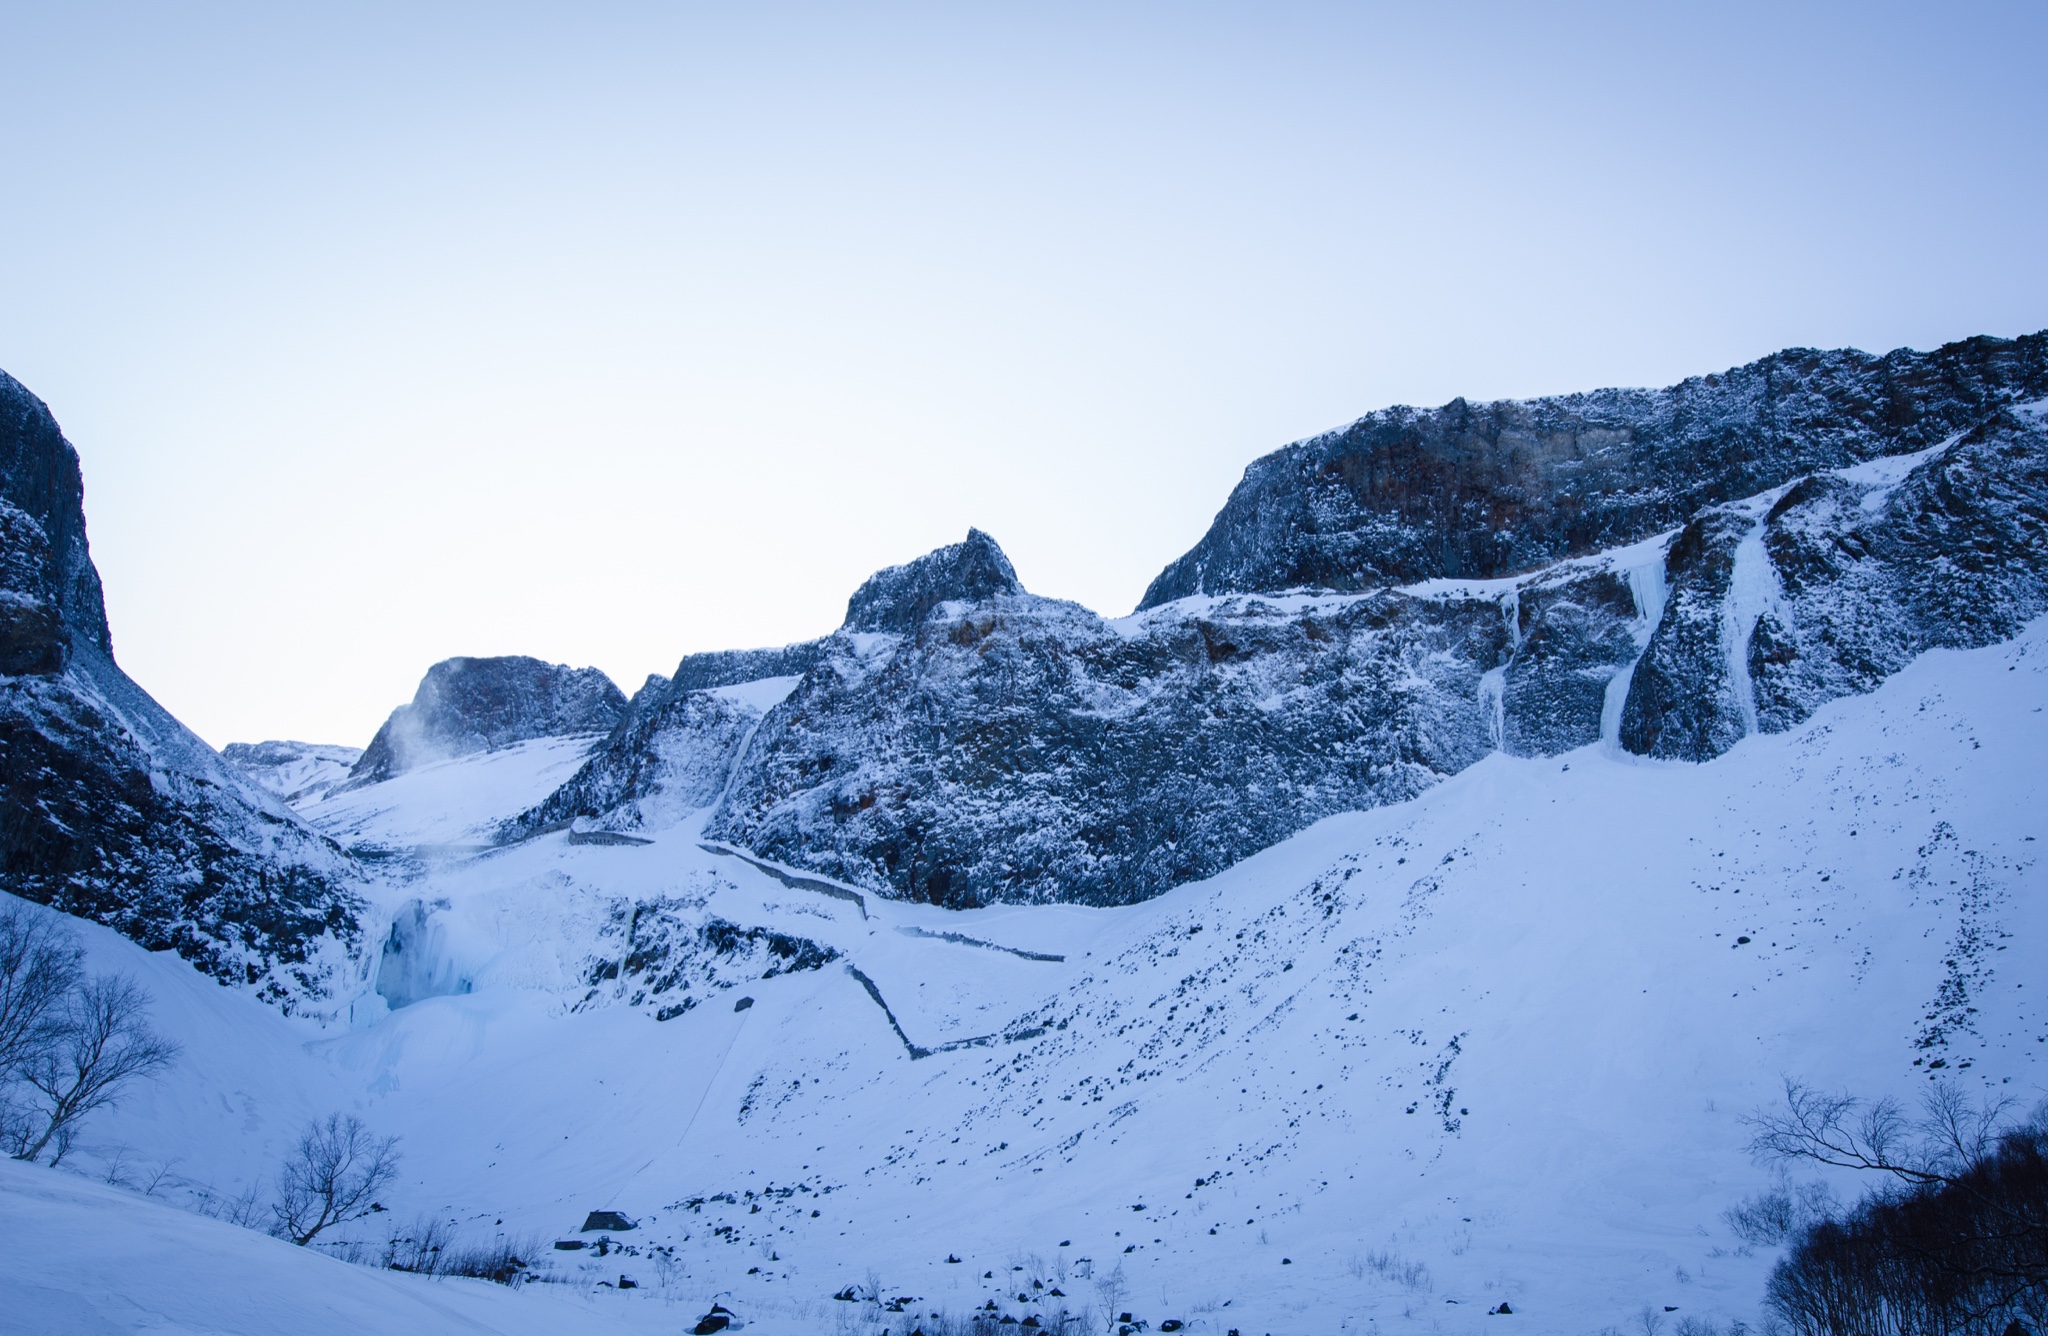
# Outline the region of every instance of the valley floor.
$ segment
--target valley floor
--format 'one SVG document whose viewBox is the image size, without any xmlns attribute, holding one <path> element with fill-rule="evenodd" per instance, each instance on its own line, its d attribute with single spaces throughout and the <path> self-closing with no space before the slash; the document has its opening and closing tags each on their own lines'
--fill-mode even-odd
<svg viewBox="0 0 2048 1336">
<path fill-rule="evenodd" d="M 1218 876 L 1132 908 L 1004 907 L 961 913 L 826 892 L 702 843 L 691 820 L 632 845 L 588 843 L 562 831 L 477 857 L 463 836 L 547 791 L 573 762 L 556 743 L 490 756 L 489 810 L 457 811 L 463 767 L 411 778 L 414 800 L 363 789 L 313 819 L 432 849 L 380 892 L 393 946 L 367 963 L 361 997 L 329 1027 L 293 1020 L 99 929 L 83 928 L 95 964 L 136 974 L 186 1054 L 173 1075 L 92 1123 L 67 1169 L 154 1188 L 162 1202 L 48 1169 L 0 1165 L 0 1287 L 48 1332 L 325 1330 L 264 1305 L 294 1302 L 353 1331 L 677 1330 L 717 1300 L 760 1333 L 911 1330 L 919 1313 L 1117 1311 L 1201 1333 L 1596 1332 L 1638 1316 L 1754 1323 L 1772 1255 L 1740 1246 L 1721 1213 L 1772 1179 L 1746 1156 L 1745 1115 L 1774 1100 L 1784 1078 L 1908 1099 L 1936 1073 L 2028 1106 L 2048 1093 L 2048 916 L 2039 857 L 2048 824 L 2048 621 L 2006 645 L 1925 655 L 1870 696 L 1835 701 L 1791 733 L 1751 737 L 1708 765 L 1648 762 L 1600 745 L 1543 761 L 1494 756 L 1406 805 L 1332 818 Z M 168 1208 L 264 1181 L 306 1119 L 336 1109 L 402 1138 L 404 1164 L 383 1221 L 438 1215 L 471 1237 L 531 1241 L 561 1284 L 506 1290 L 356 1269 Z M 728 924 L 726 955 L 668 957 L 696 981 L 684 1012 L 628 960 L 648 904 L 684 921 Z M 598 1250 L 556 1251 L 600 1207 L 639 1221 Z M 803 969 L 761 945 L 773 933 L 837 955 Z M 851 1285 L 907 1300 L 900 1314 L 830 1297 Z"/>
</svg>

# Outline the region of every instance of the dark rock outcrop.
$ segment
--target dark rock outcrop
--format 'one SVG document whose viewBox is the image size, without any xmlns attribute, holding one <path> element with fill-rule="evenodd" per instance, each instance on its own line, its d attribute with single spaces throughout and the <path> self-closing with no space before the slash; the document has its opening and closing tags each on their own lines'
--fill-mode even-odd
<svg viewBox="0 0 2048 1336">
<path fill-rule="evenodd" d="M 758 926 L 743 926 L 703 911 L 703 901 L 662 898 L 617 902 L 599 935 L 596 954 L 584 964 L 587 993 L 574 1005 L 577 1011 L 615 1003 L 644 1008 L 663 1021 L 682 1015 L 716 994 L 753 982 L 820 968 L 839 957 L 837 950 L 816 942 Z M 753 998 L 741 997 L 734 1010 L 751 1008 Z"/>
<path fill-rule="evenodd" d="M 1518 590 L 1511 608 L 1517 624 L 1517 644 L 1504 672 L 1501 718 L 1502 750 L 1517 756 L 1553 755 L 1599 740 L 1609 684 L 1640 653 L 1637 631 L 1647 634 L 1656 607 L 1640 605 L 1625 573 L 1608 566 L 1566 568 L 1534 578 Z"/>
<path fill-rule="evenodd" d="M 23 510 L 0 501 L 0 675 L 51 675 L 62 671 L 70 659 L 70 642 L 51 575 L 56 564 L 43 528 Z"/>
<path fill-rule="evenodd" d="M 82 472 L 76 455 L 43 402 L 5 372 L 0 372 L 0 491 L 7 506 L 27 518 L 40 533 L 43 550 L 36 559 L 42 570 L 37 579 L 55 605 L 66 632 L 112 659 L 112 646 L 99 577 L 88 552 L 84 517 Z M 24 534 L 17 520 L 7 526 L 8 548 Z"/>
<path fill-rule="evenodd" d="M 905 565 L 885 569 L 872 576 L 851 596 L 842 630 L 906 634 L 914 631 L 938 605 L 950 601 L 977 603 L 999 595 L 1023 592 L 1010 562 L 993 539 L 978 529 L 970 529 L 965 541 L 939 549 Z"/>
<path fill-rule="evenodd" d="M 1634 542 L 1683 523 L 1703 507 L 1762 492 L 1803 474 L 1921 449 L 1978 424 L 2002 406 L 2048 396 L 2048 333 L 2011 340 L 1976 338 L 1926 353 L 1787 350 L 1735 369 L 1659 390 L 1611 389 L 1558 397 L 1484 404 L 1456 400 L 1440 409 L 1389 408 L 1341 430 L 1287 447 L 1253 463 L 1197 547 L 1167 567 L 1147 591 L 1141 609 L 1195 594 L 1313 588 L 1356 591 L 1438 577 L 1494 578 Z"/>
<path fill-rule="evenodd" d="M 1322 603 L 1252 599 L 1110 623 L 1073 604 L 1005 590 L 975 602 L 938 597 L 924 623 L 875 645 L 847 632 L 831 639 L 825 660 L 763 722 L 709 831 L 772 858 L 898 895 L 958 907 L 1011 899 L 1127 903 L 1215 871 L 1327 814 L 1408 798 L 1494 748 L 1480 678 L 1508 658 L 1510 627 L 1497 598 L 1420 598 L 1390 592 Z"/>
<path fill-rule="evenodd" d="M 574 669 L 521 655 L 489 658 L 454 657 L 431 666 L 411 702 L 394 710 L 350 772 L 350 786 L 379 782 L 423 765 L 542 737 L 609 732 L 626 712 L 627 699 L 602 671 L 592 668 Z"/>
<path fill-rule="evenodd" d="M 358 873 L 337 846 L 298 822 L 277 800 L 249 783 L 135 685 L 114 662 L 98 577 L 87 550 L 79 459 L 40 400 L 0 372 L 0 678 L 0 889 L 118 929 L 147 948 L 175 950 L 218 979 L 248 985 L 292 1011 L 321 1008 L 359 944 L 361 904 L 352 888 Z"/>
<path fill-rule="evenodd" d="M 1739 546 L 1754 533 L 1758 522 L 1754 507 L 1740 504 L 1712 509 L 1689 522 L 1671 546 L 1666 562 L 1667 598 L 1663 616 L 1633 675 L 1621 723 L 1620 738 L 1625 749 L 1638 754 L 1673 759 L 1704 760 L 1720 754 L 1746 734 L 1742 683 L 1736 680 L 1729 651 L 1726 623 Z"/>
<path fill-rule="evenodd" d="M 605 818 L 605 825 L 622 832 L 661 822 L 661 817 L 711 805 L 725 789 L 735 756 L 761 719 L 761 711 L 721 695 L 715 688 L 693 691 L 658 690 L 643 706 L 636 695 L 635 708 L 575 775 L 539 804 L 505 824 L 499 838 L 512 841 L 566 826 L 578 817 Z"/>
<path fill-rule="evenodd" d="M 1709 760 L 1750 731 L 1775 732 L 1803 722 L 1820 704 L 1843 695 L 1868 692 L 1927 648 L 1972 648 L 2012 636 L 2029 619 L 2048 611 L 2048 437 L 2039 420 L 2002 411 L 1923 460 L 1901 460 L 1893 478 L 1880 468 L 1807 476 L 1786 489 L 1767 510 L 1758 505 L 1719 507 L 1692 521 L 1673 545 L 1667 568 L 1671 601 L 1632 680 L 1620 737 L 1632 752 L 1689 760 Z"/>
</svg>

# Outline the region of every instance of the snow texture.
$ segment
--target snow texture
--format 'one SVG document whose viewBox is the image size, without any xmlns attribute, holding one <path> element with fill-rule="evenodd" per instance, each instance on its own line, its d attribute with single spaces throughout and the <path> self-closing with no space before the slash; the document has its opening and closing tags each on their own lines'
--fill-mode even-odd
<svg viewBox="0 0 2048 1336">
<path fill-rule="evenodd" d="M 252 744 L 231 742 L 221 752 L 223 759 L 293 808 L 325 797 L 344 784 L 363 749 L 329 744 L 310 744 L 296 741 L 275 740 Z"/>
<path fill-rule="evenodd" d="M 1748 736 L 1707 765 L 1642 759 L 1597 743 L 1548 759 L 1494 753 L 1410 802 L 1332 817 L 1215 876 L 1132 906 L 1003 905 L 968 911 L 824 894 L 706 847 L 688 822 L 632 846 L 574 843 L 566 830 L 435 867 L 376 893 L 380 921 L 417 916 L 433 967 L 469 986 L 392 1008 L 364 975 L 349 1025 L 294 1020 L 105 932 L 88 929 L 91 964 L 137 975 L 187 1056 L 170 1076 L 95 1122 L 67 1165 L 139 1184 L 176 1159 L 158 1200 L 191 1205 L 265 1176 L 306 1117 L 340 1107 L 403 1139 L 404 1171 L 364 1240 L 430 1212 L 478 1238 L 576 1239 L 590 1210 L 617 1210 L 639 1225 L 596 1249 L 547 1253 L 563 1284 L 492 1296 L 499 1325 L 573 1301 L 627 1330 L 727 1305 L 763 1336 L 833 1329 L 846 1308 L 827 1297 L 874 1274 L 915 1313 L 984 1306 L 1016 1318 L 1099 1301 L 1093 1281 L 1121 1265 L 1127 1311 L 1209 1333 L 1486 1332 L 1502 1299 L 1530 1333 L 1584 1333 L 1652 1310 L 1753 1326 L 1772 1251 L 1745 1249 L 1720 1217 L 1771 1178 L 1746 1157 L 1744 1115 L 1774 1097 L 1780 1075 L 1909 1099 L 1937 1071 L 1974 1093 L 2038 1090 L 2048 1029 L 2048 899 L 2040 885 L 2048 708 L 2048 617 L 1984 649 L 1925 651 L 1870 692 L 1836 698 L 1787 731 Z M 218 1312 L 221 1331 L 280 1285 L 426 1295 L 464 1314 L 475 1286 L 323 1271 L 199 1220 L 175 1233 L 158 1206 L 42 1168 L 11 1167 L 0 1188 L 12 1245 L 0 1258 L 16 1313 L 112 1313 L 110 1330 L 146 1330 L 158 1311 Z M 453 1318 L 393 1310 L 377 1331 L 455 1331 Z"/>
</svg>

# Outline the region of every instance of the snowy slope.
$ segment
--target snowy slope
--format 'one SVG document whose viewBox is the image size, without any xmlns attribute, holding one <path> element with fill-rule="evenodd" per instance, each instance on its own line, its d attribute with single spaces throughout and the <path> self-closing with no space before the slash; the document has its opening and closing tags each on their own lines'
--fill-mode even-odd
<svg viewBox="0 0 2048 1336">
<path fill-rule="evenodd" d="M 2030 1102 L 2044 1094 L 2048 963 L 2038 849 L 2048 834 L 2048 621 L 1997 647 L 1926 653 L 1871 694 L 1834 700 L 1790 732 L 1750 736 L 1707 765 L 1648 761 L 1600 744 L 1546 760 L 1494 755 L 1408 803 L 1329 819 L 1217 876 L 1125 909 L 1014 905 L 959 913 L 847 894 L 707 846 L 687 821 L 634 845 L 583 843 L 566 830 L 390 881 L 372 914 L 416 924 L 385 949 L 395 973 L 447 986 L 394 1011 L 372 990 L 386 962 L 368 961 L 351 1030 L 289 1020 L 101 932 L 92 949 L 141 973 L 189 1056 L 172 1077 L 89 1127 L 78 1166 L 177 1159 L 181 1178 L 229 1190 L 251 1180 L 312 1111 L 346 1108 L 405 1141 L 393 1212 L 441 1211 L 467 1228 L 570 1237 L 588 1209 L 614 1208 L 641 1219 L 628 1256 L 556 1255 L 590 1283 L 627 1266 L 649 1282 L 651 1244 L 675 1247 L 678 1304 L 731 1303 L 762 1333 L 818 1331 L 865 1311 L 903 1335 L 904 1319 L 826 1297 L 874 1271 L 887 1292 L 957 1312 L 994 1300 L 1019 1316 L 1055 1305 L 1029 1278 L 1096 1305 L 1095 1277 L 1123 1267 L 1122 1309 L 1203 1332 L 1490 1331 L 1487 1309 L 1509 1299 L 1523 1331 L 1590 1332 L 1653 1304 L 1689 1316 L 1754 1319 L 1768 1255 L 1743 1255 L 1719 1213 L 1769 1180 L 1744 1154 L 1743 1114 L 1771 1098 L 1782 1076 L 1909 1096 L 1931 1069 Z M 451 768 L 428 816 L 361 816 L 379 840 L 426 842 L 513 810 L 514 782 L 489 801 Z M 771 936 L 818 949 L 778 958 Z M 594 1297 L 628 1315 L 641 1295 Z"/>
<path fill-rule="evenodd" d="M 397 851 L 424 846 L 488 843 L 495 823 L 544 797 L 579 768 L 598 737 L 589 734 L 565 737 L 544 737 L 454 759 L 429 763 L 377 783 L 331 795 L 301 808 L 300 816 L 349 848 L 362 845 Z"/>
<path fill-rule="evenodd" d="M 0 1253 L 0 1290 L 5 1290 L 5 1328 L 47 1336 L 104 1336 L 124 1332 L 218 1336 L 340 1336 L 462 1333 L 473 1336 L 674 1330 L 674 1316 L 652 1303 L 598 1306 L 574 1290 L 535 1287 L 517 1294 L 482 1281 L 429 1279 L 361 1268 L 237 1227 L 195 1217 L 129 1192 L 11 1161 L 0 1161 L 0 1223 L 9 1243 Z"/>
<path fill-rule="evenodd" d="M 350 770 L 363 753 L 361 748 L 329 744 L 311 744 L 281 739 L 255 743 L 229 743 L 221 752 L 223 759 L 247 776 L 294 808 L 323 798 L 347 780 Z"/>
</svg>

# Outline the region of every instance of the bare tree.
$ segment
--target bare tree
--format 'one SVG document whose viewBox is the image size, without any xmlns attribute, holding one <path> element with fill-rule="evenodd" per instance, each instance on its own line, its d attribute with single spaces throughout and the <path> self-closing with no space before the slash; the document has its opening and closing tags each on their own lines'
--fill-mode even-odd
<svg viewBox="0 0 2048 1336">
<path fill-rule="evenodd" d="M 1837 1217 L 1833 1212 L 1792 1232 L 1790 1252 L 1775 1266 L 1766 1290 L 1769 1307 L 1799 1336 L 1885 1331 L 1903 1336 L 1991 1336 L 2012 1330 L 2041 1330 L 2048 1319 L 2048 1107 L 2009 1125 L 2010 1100 L 1972 1101 L 1951 1084 L 1937 1083 L 1924 1094 L 1921 1116 L 1909 1118 L 1895 1101 L 1825 1094 L 1788 1080 L 1783 1105 L 1749 1119 L 1756 1134 L 1751 1146 L 1761 1159 L 1802 1160 L 1887 1175 L 1891 1180 Z"/>
<path fill-rule="evenodd" d="M 146 1023 L 148 995 L 129 978 L 98 975 L 72 988 L 54 1014 L 48 1039 L 18 1063 L 15 1070 L 39 1098 L 34 1120 L 42 1125 L 39 1133 L 31 1122 L 23 1129 L 16 1158 L 34 1162 L 54 1140 L 58 1148 L 53 1163 L 61 1160 L 79 1121 L 97 1109 L 115 1103 L 132 1081 L 155 1074 L 170 1064 L 180 1051 L 176 1044 L 155 1034 Z"/>
<path fill-rule="evenodd" d="M 1094 1287 L 1104 1310 L 1107 1330 L 1114 1331 L 1119 1324 L 1121 1307 L 1127 1292 L 1127 1281 L 1124 1269 L 1119 1262 L 1112 1272 L 1094 1278 Z"/>
<path fill-rule="evenodd" d="M 325 1229 L 367 1216 L 376 1208 L 375 1195 L 394 1179 L 398 1161 L 395 1137 L 376 1138 L 354 1115 L 333 1114 L 308 1126 L 279 1175 L 279 1200 L 273 1208 L 278 1235 L 304 1247 Z"/>
<path fill-rule="evenodd" d="M 1765 1110 L 1746 1120 L 1755 1132 L 1750 1149 L 1760 1160 L 1807 1160 L 1834 1167 L 1886 1173 L 1916 1187 L 1949 1184 L 1992 1151 L 2012 1100 L 1990 1100 L 1973 1107 L 1960 1090 L 1945 1081 L 1930 1088 L 1923 1099 L 1923 1115 L 1910 1120 L 1895 1099 L 1864 1101 L 1848 1095 L 1827 1094 L 1787 1078 L 1782 1109 Z"/>
<path fill-rule="evenodd" d="M 0 1078 L 14 1072 L 30 1055 L 46 1046 L 63 1000 L 80 981 L 79 942 L 50 914 L 38 912 L 10 897 L 0 902 Z"/>
</svg>

